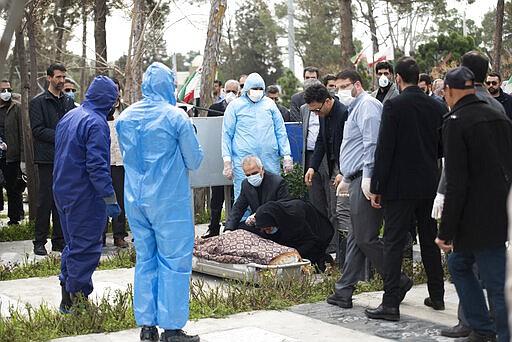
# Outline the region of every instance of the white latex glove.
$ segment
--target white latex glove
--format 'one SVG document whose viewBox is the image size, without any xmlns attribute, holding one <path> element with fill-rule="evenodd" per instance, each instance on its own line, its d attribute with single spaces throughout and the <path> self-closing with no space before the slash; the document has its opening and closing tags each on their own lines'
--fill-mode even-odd
<svg viewBox="0 0 512 342">
<path fill-rule="evenodd" d="M 345 181 L 345 179 L 343 179 L 338 185 L 337 189 L 336 190 L 336 196 L 341 197 L 347 197 L 349 196 L 348 191 L 350 183 Z"/>
<path fill-rule="evenodd" d="M 283 168 L 285 175 L 293 170 L 293 160 L 291 156 L 284 156 L 283 161 Z"/>
<path fill-rule="evenodd" d="M 7 146 L 5 142 L 1 142 L 3 143 L 0 143 L 0 150 L 5 151 L 7 150 Z"/>
<path fill-rule="evenodd" d="M 246 225 L 250 226 L 254 226 L 256 223 L 255 214 L 253 214 L 248 217 L 247 218 L 245 222 Z"/>
<path fill-rule="evenodd" d="M 434 200 L 431 215 L 432 218 L 436 219 L 440 219 L 442 215 L 443 208 L 445 195 L 438 192 Z"/>
<path fill-rule="evenodd" d="M 226 179 L 233 180 L 234 176 L 232 165 L 231 161 L 225 161 L 224 164 L 223 175 Z"/>
<path fill-rule="evenodd" d="M 371 192 L 370 193 L 371 178 L 362 178 L 361 184 L 361 188 L 364 195 L 367 199 L 368 200 L 370 200 Z"/>
<path fill-rule="evenodd" d="M 20 169 L 22 173 L 22 174 L 26 174 L 26 163 L 24 162 L 20 162 Z"/>
</svg>

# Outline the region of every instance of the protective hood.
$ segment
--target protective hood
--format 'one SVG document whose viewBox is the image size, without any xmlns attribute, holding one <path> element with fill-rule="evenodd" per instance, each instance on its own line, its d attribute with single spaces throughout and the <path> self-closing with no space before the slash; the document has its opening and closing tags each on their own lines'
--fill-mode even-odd
<svg viewBox="0 0 512 342">
<path fill-rule="evenodd" d="M 247 78 L 244 84 L 244 86 L 242 90 L 242 96 L 247 96 L 247 93 L 251 88 L 256 87 L 262 87 L 264 92 L 265 90 L 265 83 L 262 77 L 257 73 L 251 73 Z"/>
<path fill-rule="evenodd" d="M 176 105 L 176 99 L 174 93 L 175 89 L 174 76 L 172 71 L 165 65 L 159 62 L 153 62 L 147 69 L 143 77 L 142 88 L 142 93 L 144 98 L 148 98 L 154 101 L 164 101 L 169 103 L 172 105 Z"/>
<path fill-rule="evenodd" d="M 93 81 L 87 90 L 86 97 L 82 104 L 84 108 L 94 113 L 100 114 L 106 118 L 112 107 L 116 101 L 118 97 L 118 92 L 115 84 L 109 77 L 105 76 L 97 76 Z"/>
</svg>

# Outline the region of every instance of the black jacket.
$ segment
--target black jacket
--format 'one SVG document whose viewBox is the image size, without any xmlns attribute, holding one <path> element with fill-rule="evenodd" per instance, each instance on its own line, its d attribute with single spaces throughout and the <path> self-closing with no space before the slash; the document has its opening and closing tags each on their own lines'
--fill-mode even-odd
<svg viewBox="0 0 512 342">
<path fill-rule="evenodd" d="M 510 155 L 512 148 L 512 123 L 488 103 L 471 94 L 464 97 L 457 102 L 451 112 L 446 115 L 443 127 L 443 137 L 445 152 L 446 192 L 440 228 L 438 234 L 440 240 L 453 241 L 456 252 L 467 252 L 504 245 L 507 238 L 507 217 L 506 202 L 512 179 L 512 159 Z"/>
<path fill-rule="evenodd" d="M 341 145 L 343 138 L 344 125 L 348 117 L 348 108 L 336 99 L 334 99 L 334 103 L 328 116 L 326 117 L 319 117 L 319 133 L 316 140 L 315 147 L 311 161 L 311 167 L 317 172 L 325 155 L 328 163 L 329 175 L 332 175 L 334 171 L 334 163 L 338 164 Z M 326 129 L 327 125 L 327 120 L 332 128 L 332 138 L 330 143 L 327 138 L 328 136 Z M 334 151 L 331 156 L 331 150 Z M 329 145 L 333 143 L 333 147 Z"/>
<path fill-rule="evenodd" d="M 54 160 L 55 142 L 55 132 L 56 126 L 59 121 L 67 112 L 75 107 L 74 101 L 68 96 L 62 93 L 59 98 L 55 97 L 48 89 L 29 100 L 29 109 L 30 119 L 33 137 L 34 151 L 34 162 L 44 164 L 53 164 Z"/>
<path fill-rule="evenodd" d="M 292 96 L 290 100 L 291 104 L 290 113 L 290 121 L 295 122 L 301 122 L 302 118 L 300 112 L 300 107 L 304 104 L 305 104 L 304 96 L 304 92 L 300 92 L 293 95 Z"/>
<path fill-rule="evenodd" d="M 508 118 L 512 120 L 512 96 L 506 94 L 500 87 L 499 92 L 500 92 L 499 96 L 495 98 L 498 101 L 502 104 L 508 117 Z"/>
<path fill-rule="evenodd" d="M 225 100 L 220 101 L 222 102 L 215 103 L 211 105 L 210 105 L 209 109 L 213 110 L 212 111 L 208 111 L 207 116 L 208 117 L 214 117 L 223 116 L 223 114 L 228 104 L 227 103 Z M 218 113 L 221 112 L 223 113 Z"/>
<path fill-rule="evenodd" d="M 21 112 L 21 105 L 12 100 L 7 103 L 8 107 L 6 112 L 4 124 L 4 142 L 7 144 L 8 148 L 6 152 L 6 162 L 17 162 L 24 161 L 24 153 L 23 136 Z"/>
<path fill-rule="evenodd" d="M 371 184 L 371 193 L 382 195 L 384 200 L 423 199 L 431 199 L 435 198 L 439 177 L 439 173 L 437 161 L 442 154 L 440 131 L 445 110 L 441 103 L 428 96 L 418 86 L 409 86 L 400 95 L 388 100 L 384 103 L 375 155 L 375 164 Z"/>
<path fill-rule="evenodd" d="M 289 197 L 288 187 L 286 182 L 282 177 L 267 171 L 265 171 L 262 182 L 258 188 L 252 186 L 246 178 L 242 182 L 240 193 L 233 206 L 225 225 L 225 230 L 233 230 L 237 228 L 248 206 L 254 214 L 259 206 L 267 202 L 288 199 Z M 259 190 L 261 193 L 261 202 L 258 194 Z"/>
</svg>

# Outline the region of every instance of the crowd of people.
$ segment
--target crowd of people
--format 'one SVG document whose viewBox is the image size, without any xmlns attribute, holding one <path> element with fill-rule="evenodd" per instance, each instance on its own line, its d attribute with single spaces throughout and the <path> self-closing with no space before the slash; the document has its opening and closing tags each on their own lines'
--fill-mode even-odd
<svg viewBox="0 0 512 342">
<path fill-rule="evenodd" d="M 447 256 L 449 270 L 460 299 L 457 325 L 441 331 L 441 335 L 473 341 L 509 341 L 508 315 L 504 289 L 505 284 L 507 221 L 506 201 L 512 180 L 512 159 L 504 157 L 512 150 L 512 99 L 501 87 L 501 75 L 488 72 L 488 58 L 472 50 L 461 57 L 461 65 L 447 72 L 442 80 L 420 73 L 417 62 L 411 57 L 401 57 L 394 65 L 384 60 L 374 67 L 379 87 L 372 93 L 364 89 L 361 75 L 351 68 L 322 78 L 317 67 L 304 68 L 304 89 L 292 96 L 290 110 L 279 103 L 279 86 L 267 86 L 259 74 L 242 75 L 238 80 L 216 81 L 209 116 L 223 116 L 221 144 L 224 177 L 234 182 L 234 204 L 225 222 L 224 231 L 243 229 L 295 249 L 323 272 L 334 251 L 343 272 L 327 302 L 344 309 L 352 309 L 352 296 L 358 281 L 365 280 L 367 259 L 385 281 L 381 306 L 364 310 L 369 319 L 400 320 L 400 304 L 414 283 L 401 269 L 405 245 L 418 235 L 428 292 L 423 304 L 435 310 L 445 310 L 442 250 Z M 30 100 L 29 111 L 39 183 L 34 240 L 34 254 L 47 255 L 45 246 L 52 218 L 52 250 L 62 252 L 60 281 L 62 297 L 61 312 L 70 312 L 79 298 L 86 297 L 93 291 L 92 275 L 98 264 L 110 216 L 116 247 L 127 248 L 126 218 L 130 226 L 137 256 L 134 287 L 134 313 L 141 330 L 140 340 L 200 341 L 181 330 L 188 319 L 188 300 L 194 233 L 188 172 L 199 167 L 203 157 L 190 117 L 176 106 L 174 74 L 162 63 L 154 63 L 146 70 L 142 87 L 143 100 L 129 106 L 121 101 L 121 82 L 102 75 L 94 78 L 81 105 L 75 102 L 76 83 L 66 77 L 66 67 L 54 64 L 47 69 L 48 88 Z M 0 81 L 0 168 L 7 193 L 9 224 L 18 224 L 23 217 L 22 194 L 24 187 L 25 162 L 19 102 L 14 101 L 9 80 Z M 309 201 L 291 199 L 286 181 L 279 174 L 292 172 L 294 165 L 285 125 L 288 120 L 302 124 L 303 146 L 301 161 Z M 210 226 L 203 238 L 220 235 L 224 196 L 223 187 L 212 187 Z M 346 249 L 339 249 L 340 236 L 345 236 Z M 160 337 L 157 326 L 165 330 Z"/>
</svg>

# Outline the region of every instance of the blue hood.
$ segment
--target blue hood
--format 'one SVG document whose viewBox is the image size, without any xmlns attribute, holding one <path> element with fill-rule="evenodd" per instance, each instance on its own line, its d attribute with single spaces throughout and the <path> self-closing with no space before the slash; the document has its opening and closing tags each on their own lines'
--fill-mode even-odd
<svg viewBox="0 0 512 342">
<path fill-rule="evenodd" d="M 176 99 L 174 94 L 175 88 L 173 72 L 165 65 L 159 62 L 153 62 L 147 69 L 143 77 L 142 90 L 143 98 L 148 98 L 155 101 L 166 101 L 172 105 L 176 105 Z"/>
<path fill-rule="evenodd" d="M 86 97 L 82 105 L 84 108 L 96 113 L 102 114 L 106 118 L 112 107 L 116 101 L 118 97 L 118 93 L 117 88 L 115 84 L 109 77 L 105 76 L 97 76 L 93 81 L 87 90 Z"/>
<path fill-rule="evenodd" d="M 247 78 L 245 81 L 244 86 L 242 90 L 242 96 L 247 96 L 247 93 L 251 88 L 256 87 L 262 87 L 264 92 L 265 90 L 265 83 L 262 77 L 257 73 L 251 73 Z"/>
</svg>

